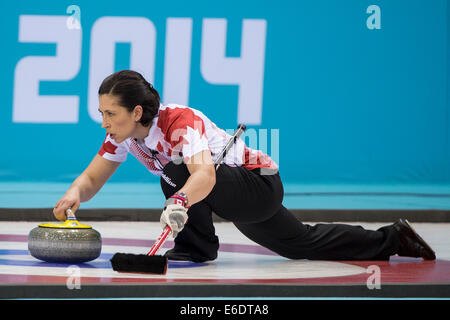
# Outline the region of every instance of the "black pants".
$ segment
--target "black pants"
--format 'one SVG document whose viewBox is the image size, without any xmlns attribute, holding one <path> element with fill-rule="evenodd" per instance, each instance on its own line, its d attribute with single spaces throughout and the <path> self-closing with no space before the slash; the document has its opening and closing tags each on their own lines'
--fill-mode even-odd
<svg viewBox="0 0 450 320">
<path fill-rule="evenodd" d="M 191 206 L 188 212 L 188 221 L 184 228 L 175 239 L 175 249 L 183 251 L 188 251 L 200 260 L 212 260 L 216 258 L 219 245 L 212 219 L 212 212 L 225 219 L 232 222 L 248 238 L 282 256 L 292 259 L 331 260 L 388 260 L 390 256 L 397 253 L 399 246 L 398 234 L 392 225 L 383 227 L 375 231 L 365 229 L 360 226 L 354 226 L 342 224 L 317 224 L 313 226 L 302 223 L 287 209 L 282 205 L 283 195 L 283 187 L 279 174 L 271 175 L 261 175 L 255 172 L 239 167 L 232 167 L 222 164 L 216 172 L 216 185 L 208 196 L 203 200 Z M 171 162 L 164 167 L 164 174 L 170 179 L 169 183 L 161 177 L 161 186 L 166 198 L 170 197 L 184 185 L 190 174 L 185 164 L 177 165 Z"/>
</svg>

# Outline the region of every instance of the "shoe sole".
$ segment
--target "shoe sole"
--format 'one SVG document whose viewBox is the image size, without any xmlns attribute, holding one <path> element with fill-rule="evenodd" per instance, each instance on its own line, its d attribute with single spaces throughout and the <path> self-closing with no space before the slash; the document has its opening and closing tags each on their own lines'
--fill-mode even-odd
<svg viewBox="0 0 450 320">
<path fill-rule="evenodd" d="M 175 261 L 187 261 L 194 262 L 191 256 L 186 254 L 182 254 L 178 253 L 178 254 L 171 253 L 163 255 L 166 257 L 170 260 Z"/>
<path fill-rule="evenodd" d="M 411 225 L 408 220 L 404 219 L 401 219 L 402 221 L 407 227 L 406 229 L 409 234 L 408 235 L 410 238 L 418 240 L 418 241 L 425 249 L 428 253 L 432 253 L 429 255 L 432 257 L 422 257 L 423 259 L 428 260 L 435 260 L 436 258 L 434 250 L 430 247 L 422 237 L 420 237 Z"/>
<path fill-rule="evenodd" d="M 213 261 L 214 259 L 210 260 L 206 259 L 196 259 L 187 253 L 174 253 L 170 252 L 163 255 L 169 259 L 167 260 L 178 261 L 184 261 L 188 262 L 201 263 L 209 261 Z"/>
</svg>

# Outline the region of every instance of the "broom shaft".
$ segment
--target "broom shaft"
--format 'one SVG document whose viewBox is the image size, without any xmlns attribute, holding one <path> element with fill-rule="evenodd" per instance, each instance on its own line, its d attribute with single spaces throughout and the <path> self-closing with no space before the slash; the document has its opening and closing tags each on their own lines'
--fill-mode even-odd
<svg viewBox="0 0 450 320">
<path fill-rule="evenodd" d="M 231 147 L 240 137 L 245 130 L 246 130 L 246 126 L 244 124 L 240 124 L 236 130 L 233 135 L 219 155 L 215 162 L 215 169 L 217 170 Z M 159 249 L 165 242 L 167 238 L 172 231 L 170 227 L 166 226 L 163 232 L 160 236 L 147 254 L 148 255 L 155 255 Z"/>
<path fill-rule="evenodd" d="M 239 139 L 242 134 L 246 129 L 246 126 L 243 124 L 239 124 L 238 128 L 236 130 L 233 135 L 227 143 L 217 158 L 215 162 L 215 169 L 217 170 L 226 156 L 229 150 L 234 143 Z"/>
<path fill-rule="evenodd" d="M 155 243 L 147 254 L 148 255 L 155 255 L 159 249 L 165 242 L 167 238 L 170 234 L 172 231 L 170 227 L 168 226 L 166 226 L 163 232 L 159 237 Z"/>
</svg>

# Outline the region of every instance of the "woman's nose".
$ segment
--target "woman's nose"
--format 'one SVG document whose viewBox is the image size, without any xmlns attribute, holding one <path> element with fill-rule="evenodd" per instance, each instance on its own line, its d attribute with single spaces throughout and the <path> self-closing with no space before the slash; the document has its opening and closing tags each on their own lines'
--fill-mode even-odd
<svg viewBox="0 0 450 320">
<path fill-rule="evenodd" d="M 108 125 L 107 123 L 103 118 L 102 125 L 101 127 L 104 128 L 108 128 L 109 127 L 109 123 Z"/>
<path fill-rule="evenodd" d="M 108 128 L 109 126 L 109 124 L 105 121 L 105 117 L 106 116 L 102 115 L 102 126 L 100 127 L 104 128 Z"/>
</svg>

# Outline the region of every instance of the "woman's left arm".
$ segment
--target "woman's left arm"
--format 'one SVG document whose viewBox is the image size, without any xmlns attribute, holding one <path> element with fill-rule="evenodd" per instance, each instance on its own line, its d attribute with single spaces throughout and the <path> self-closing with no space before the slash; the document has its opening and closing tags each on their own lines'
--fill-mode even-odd
<svg viewBox="0 0 450 320">
<path fill-rule="evenodd" d="M 207 149 L 192 156 L 186 164 L 189 172 L 190 172 L 190 176 L 183 187 L 178 191 L 186 194 L 188 201 L 188 206 L 191 206 L 207 197 L 212 190 L 216 182 L 216 173 L 214 163 L 212 159 L 211 152 Z"/>
</svg>

